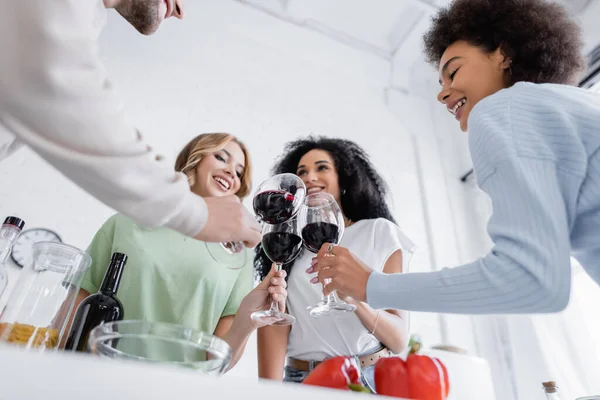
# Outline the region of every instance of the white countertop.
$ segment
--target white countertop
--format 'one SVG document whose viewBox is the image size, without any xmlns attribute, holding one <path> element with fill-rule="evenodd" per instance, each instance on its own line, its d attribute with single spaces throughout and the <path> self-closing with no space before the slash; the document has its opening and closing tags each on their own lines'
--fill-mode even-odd
<svg viewBox="0 0 600 400">
<path fill-rule="evenodd" d="M 47 353 L 25 352 L 15 346 L 0 343 L 0 400 L 37 400 L 41 399 L 84 400 L 156 399 L 165 400 L 209 399 L 306 400 L 356 399 L 364 394 L 292 384 L 286 384 L 234 376 L 204 377 L 192 371 L 167 367 L 101 359 L 88 354 L 68 353 Z M 451 388 L 448 400 L 494 399 L 493 383 L 487 362 L 481 358 L 428 349 L 425 354 L 440 358 L 448 367 Z"/>
<path fill-rule="evenodd" d="M 292 384 L 286 384 L 225 376 L 214 378 L 201 376 L 191 371 L 132 363 L 122 363 L 98 359 L 93 356 L 69 353 L 28 353 L 10 345 L 0 344 L 0 400 L 37 400 L 42 399 L 83 400 L 158 399 L 162 400 L 215 399 L 299 400 L 332 400 L 355 399 L 363 394 Z"/>
</svg>

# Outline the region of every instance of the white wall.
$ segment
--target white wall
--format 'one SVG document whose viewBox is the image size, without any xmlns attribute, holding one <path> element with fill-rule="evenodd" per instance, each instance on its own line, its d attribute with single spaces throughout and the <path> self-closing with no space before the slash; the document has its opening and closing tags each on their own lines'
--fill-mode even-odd
<svg viewBox="0 0 600 400">
<path fill-rule="evenodd" d="M 414 135 L 414 143 L 415 153 L 418 158 L 417 168 L 421 178 L 421 198 L 424 209 L 423 221 L 427 236 L 426 243 L 428 250 L 429 262 L 420 264 L 421 271 L 433 271 L 462 264 L 474 260 L 478 254 L 471 247 L 467 247 L 461 238 L 478 229 L 479 219 L 473 217 L 470 208 L 465 206 L 464 184 L 459 179 L 470 167 L 466 136 L 459 130 L 456 122 L 443 106 L 435 102 L 437 87 L 432 84 L 436 75 L 433 69 L 413 71 L 412 81 L 423 82 L 413 89 L 418 89 L 418 99 L 397 91 L 389 91 L 389 105 L 401 121 Z M 470 316 L 427 314 L 432 327 L 437 325 L 441 340 L 448 344 L 461 347 L 473 354 L 479 354 Z"/>
<path fill-rule="evenodd" d="M 404 123 L 396 118 L 384 102 L 383 89 L 388 79 L 389 65 L 382 60 L 351 49 L 316 34 L 288 25 L 233 2 L 188 2 L 185 21 L 167 21 L 155 37 L 139 36 L 114 13 L 110 13 L 109 24 L 100 41 L 101 54 L 124 96 L 130 119 L 157 149 L 172 160 L 178 151 L 189 139 L 202 132 L 227 131 L 239 136 L 249 147 L 253 158 L 255 183 L 266 178 L 275 157 L 279 155 L 285 142 L 312 133 L 350 138 L 364 146 L 392 189 L 394 212 L 399 223 L 420 247 L 412 262 L 420 271 L 431 268 L 423 220 L 422 198 L 416 170 L 414 145 Z M 86 247 L 95 231 L 113 211 L 81 191 L 28 150 L 23 150 L 0 164 L 0 180 L 5 188 L 0 205 L 0 215 L 16 214 L 24 218 L 28 227 L 44 227 L 56 230 L 65 241 L 81 248 Z M 421 333 L 429 346 L 440 341 L 438 317 L 431 314 L 414 314 L 411 321 L 413 331 Z M 245 356 L 231 374 L 256 376 L 255 343 L 251 338 Z M 436 183 L 428 193 L 436 195 Z M 13 284 L 16 272 L 12 270 Z"/>
<path fill-rule="evenodd" d="M 600 24 L 598 24 L 598 19 L 600 16 L 600 1 L 596 0 L 591 0 L 584 13 L 579 16 L 579 22 L 583 29 L 583 35 L 585 43 L 584 51 L 589 52 L 595 47 L 600 44 Z"/>
</svg>

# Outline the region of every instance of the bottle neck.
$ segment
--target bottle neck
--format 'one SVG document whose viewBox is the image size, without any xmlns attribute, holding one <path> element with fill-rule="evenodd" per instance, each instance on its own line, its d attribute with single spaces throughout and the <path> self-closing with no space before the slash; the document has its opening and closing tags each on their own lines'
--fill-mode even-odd
<svg viewBox="0 0 600 400">
<path fill-rule="evenodd" d="M 120 260 L 116 261 L 112 260 L 108 268 L 101 286 L 99 292 L 109 296 L 113 296 L 117 293 L 119 286 L 125 263 L 125 262 Z"/>
</svg>

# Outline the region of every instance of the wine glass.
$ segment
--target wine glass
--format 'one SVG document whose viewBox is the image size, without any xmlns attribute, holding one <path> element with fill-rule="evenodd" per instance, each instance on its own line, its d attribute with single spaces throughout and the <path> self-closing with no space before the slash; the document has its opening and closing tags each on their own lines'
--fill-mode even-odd
<svg viewBox="0 0 600 400">
<path fill-rule="evenodd" d="M 235 270 L 240 269 L 246 264 L 248 255 L 244 245 L 242 242 L 225 242 L 221 243 L 205 242 L 208 252 L 213 259 L 215 261 L 226 268 Z"/>
<path fill-rule="evenodd" d="M 302 180 L 296 175 L 289 173 L 275 175 L 261 183 L 253 200 L 253 206 L 256 217 L 259 222 L 265 222 L 269 224 L 277 224 L 288 220 L 295 216 L 302 205 L 306 194 L 306 188 Z M 218 263 L 230 269 L 240 269 L 247 263 L 247 253 L 244 248 L 244 244 L 240 242 L 210 243 L 206 242 L 207 249 L 212 258 Z"/>
<path fill-rule="evenodd" d="M 333 197 L 329 193 L 320 192 L 306 196 L 305 201 L 305 206 L 300 215 L 303 224 L 302 235 L 304 246 L 310 251 L 317 254 L 324 243 L 338 244 L 343 236 L 344 228 L 344 218 L 339 206 Z M 335 292 L 333 292 L 316 305 L 307 307 L 310 311 L 311 316 L 316 317 L 330 314 L 332 312 L 352 312 L 356 310 L 356 306 L 340 300 Z M 325 280 L 324 285 L 328 284 L 331 280 Z"/>
<path fill-rule="evenodd" d="M 292 219 L 275 225 L 265 224 L 263 229 L 262 246 L 264 252 L 271 261 L 276 264 L 277 271 L 280 271 L 283 264 L 289 263 L 297 257 L 302 247 L 302 242 L 297 218 Z M 279 311 L 278 305 L 276 301 L 272 301 L 269 310 L 255 312 L 250 316 L 254 320 L 262 320 L 273 325 L 289 325 L 294 323 L 296 318 L 286 313 Z"/>
</svg>

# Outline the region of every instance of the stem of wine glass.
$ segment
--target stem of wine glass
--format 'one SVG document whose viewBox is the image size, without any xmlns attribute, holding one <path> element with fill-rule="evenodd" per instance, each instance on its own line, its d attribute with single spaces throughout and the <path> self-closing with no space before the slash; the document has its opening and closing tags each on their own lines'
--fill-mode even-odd
<svg viewBox="0 0 600 400">
<path fill-rule="evenodd" d="M 324 303 L 329 304 L 334 304 L 340 301 L 335 291 L 326 296 L 322 296 L 322 299 Z M 323 284 L 323 288 L 324 287 L 330 283 L 331 283 L 331 279 L 325 279 Z"/>
<path fill-rule="evenodd" d="M 322 296 L 322 301 L 328 305 L 332 304 L 336 304 L 339 300 L 336 295 L 335 291 L 326 296 Z M 324 287 L 331 283 L 332 279 L 324 279 L 323 283 L 323 287 Z M 331 256 L 330 251 L 328 251 L 327 256 Z M 332 253 L 332 248 L 331 251 Z"/>
<path fill-rule="evenodd" d="M 275 312 L 280 312 L 279 307 L 277 301 L 273 300 L 272 299 L 270 307 L 270 311 Z M 276 272 L 278 272 L 281 270 L 282 266 L 281 264 L 277 264 L 276 262 Z"/>
</svg>

